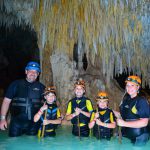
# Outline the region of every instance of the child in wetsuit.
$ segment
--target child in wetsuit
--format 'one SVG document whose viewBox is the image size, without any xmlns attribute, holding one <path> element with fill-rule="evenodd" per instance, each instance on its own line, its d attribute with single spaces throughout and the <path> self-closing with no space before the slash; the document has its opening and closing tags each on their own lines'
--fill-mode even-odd
<svg viewBox="0 0 150 150">
<path fill-rule="evenodd" d="M 59 108 L 57 107 L 56 100 L 56 96 L 55 87 L 48 87 L 45 89 L 44 96 L 44 97 L 46 101 L 43 106 L 42 106 L 38 112 L 38 113 L 35 114 L 34 118 L 34 122 L 36 122 L 40 120 L 42 121 L 40 122 L 42 122 L 38 132 L 38 137 L 55 136 L 56 134 L 55 130 L 57 125 L 60 124 L 61 124 L 61 116 Z"/>
<path fill-rule="evenodd" d="M 89 128 L 93 128 L 93 135 L 98 139 L 105 139 L 110 140 L 111 137 L 113 133 L 113 128 L 117 127 L 116 126 L 116 124 L 114 114 L 112 110 L 108 108 L 108 104 L 109 100 L 106 92 L 99 92 L 96 99 L 98 107 L 96 111 L 92 113 L 91 118 L 89 125 Z"/>
<path fill-rule="evenodd" d="M 74 89 L 75 97 L 69 101 L 67 109 L 66 118 L 67 120 L 71 120 L 72 126 L 72 134 L 76 136 L 87 137 L 89 136 L 89 131 L 88 124 L 90 120 L 90 116 L 93 110 L 93 106 L 92 105 L 91 100 L 84 96 L 85 92 L 85 84 L 84 80 L 80 79 L 76 81 L 74 85 Z"/>
</svg>

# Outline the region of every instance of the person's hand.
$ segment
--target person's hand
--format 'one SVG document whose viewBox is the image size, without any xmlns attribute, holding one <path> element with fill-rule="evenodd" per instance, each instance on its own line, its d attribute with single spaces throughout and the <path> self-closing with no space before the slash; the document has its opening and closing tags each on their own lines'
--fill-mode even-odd
<svg viewBox="0 0 150 150">
<path fill-rule="evenodd" d="M 113 110 L 114 113 L 116 118 L 117 118 L 121 119 L 121 115 L 120 112 Z"/>
<path fill-rule="evenodd" d="M 120 126 L 124 126 L 125 122 L 125 121 L 121 119 L 117 119 L 116 122 L 117 120 L 117 125 Z"/>
<path fill-rule="evenodd" d="M 60 119 L 61 117 L 61 120 L 65 119 L 65 117 L 62 113 Z"/>
<path fill-rule="evenodd" d="M 82 110 L 80 108 L 76 107 L 75 110 L 75 112 L 76 116 L 80 114 Z"/>
<path fill-rule="evenodd" d="M 43 125 L 48 125 L 49 123 L 49 121 L 47 120 L 43 120 Z"/>
<path fill-rule="evenodd" d="M 101 125 L 102 123 L 100 119 L 96 119 L 96 123 L 97 125 Z"/>
<path fill-rule="evenodd" d="M 44 104 L 40 109 L 41 112 L 45 112 L 43 111 L 46 110 L 48 107 L 45 103 Z"/>
<path fill-rule="evenodd" d="M 1 120 L 0 123 L 0 128 L 1 130 L 5 130 L 7 127 L 7 122 L 4 118 L 4 120 Z"/>
<path fill-rule="evenodd" d="M 99 118 L 99 113 L 97 111 L 95 114 L 95 119 Z"/>
</svg>

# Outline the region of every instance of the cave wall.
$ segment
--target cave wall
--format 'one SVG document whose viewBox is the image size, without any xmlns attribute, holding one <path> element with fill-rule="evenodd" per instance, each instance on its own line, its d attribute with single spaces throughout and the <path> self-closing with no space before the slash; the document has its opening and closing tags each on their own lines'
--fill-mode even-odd
<svg viewBox="0 0 150 150">
<path fill-rule="evenodd" d="M 96 107 L 96 103 L 95 98 L 98 91 L 105 91 L 108 93 L 110 100 L 110 107 L 117 109 L 118 109 L 118 105 L 119 105 L 124 93 L 124 91 L 119 85 L 116 80 L 112 79 L 108 81 L 106 79 L 106 74 L 103 74 L 101 66 L 102 62 L 97 58 L 95 62 L 95 65 L 93 66 L 90 61 L 90 56 L 86 63 L 88 63 L 88 65 L 86 69 L 84 67 L 84 62 L 83 60 L 79 62 L 76 61 L 81 59 L 72 60 L 66 53 L 60 52 L 55 52 L 49 57 L 51 64 L 52 68 L 53 80 L 53 85 L 55 85 L 57 89 L 57 94 L 58 100 L 61 105 L 61 109 L 64 111 L 65 110 L 67 106 L 67 102 L 73 97 L 74 97 L 74 84 L 76 80 L 77 79 L 81 78 L 85 80 L 86 84 L 86 96 L 91 99 L 94 106 L 95 107 Z M 79 57 L 84 58 L 84 54 L 83 52 L 83 57 L 80 55 L 81 56 Z M 77 62 L 79 67 L 77 67 Z"/>
<path fill-rule="evenodd" d="M 0 35 L 0 96 L 3 96 L 5 91 L 8 86 L 12 81 L 17 79 L 24 78 L 25 76 L 25 67 L 28 61 L 33 60 L 40 62 L 39 51 L 39 49 L 37 43 L 37 37 L 35 32 L 28 26 L 24 27 L 25 28 L 20 27 L 16 27 L 15 25 L 13 26 L 10 27 L 12 28 L 7 28 L 3 26 L 0 27 L 1 34 Z"/>
</svg>

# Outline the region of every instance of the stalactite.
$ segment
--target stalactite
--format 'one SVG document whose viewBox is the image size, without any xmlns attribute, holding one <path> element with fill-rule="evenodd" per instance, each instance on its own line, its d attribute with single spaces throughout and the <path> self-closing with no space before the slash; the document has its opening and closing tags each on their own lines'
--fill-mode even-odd
<svg viewBox="0 0 150 150">
<path fill-rule="evenodd" d="M 149 39 L 150 31 L 150 17 L 149 9 L 150 5 L 149 1 L 143 0 L 119 0 L 121 1 L 115 0 L 110 1 L 102 0 L 41 0 L 35 0 L 29 1 L 17 0 L 13 1 L 5 0 L 1 0 L 0 5 L 0 10 L 4 9 L 7 15 L 8 16 L 2 17 L 0 24 L 6 24 L 10 26 L 15 23 L 18 25 L 28 24 L 35 29 L 38 34 L 39 41 L 41 39 L 42 47 L 46 46 L 45 44 L 49 45 L 51 53 L 54 51 L 62 51 L 69 55 L 69 58 L 72 58 L 74 44 L 78 42 L 78 46 L 83 55 L 84 52 L 86 52 L 88 60 L 90 58 L 93 65 L 94 65 L 96 56 L 99 54 L 99 58 L 102 59 L 103 70 L 103 74 L 107 74 L 107 78 L 111 78 L 113 73 L 113 69 L 109 72 L 110 66 L 109 61 L 111 61 L 111 68 L 116 67 L 115 74 L 121 73 L 128 68 L 129 72 L 133 70 L 135 74 L 142 75 L 143 79 L 143 83 L 150 85 L 149 78 L 146 76 L 149 71 L 147 66 L 150 61 Z M 42 53 L 47 53 L 44 49 Z M 117 60 L 110 58 L 112 57 L 116 58 Z M 14 16 L 9 18 L 9 15 Z M 141 59 L 138 59 L 139 55 Z M 141 58 L 146 58 L 144 60 Z"/>
</svg>

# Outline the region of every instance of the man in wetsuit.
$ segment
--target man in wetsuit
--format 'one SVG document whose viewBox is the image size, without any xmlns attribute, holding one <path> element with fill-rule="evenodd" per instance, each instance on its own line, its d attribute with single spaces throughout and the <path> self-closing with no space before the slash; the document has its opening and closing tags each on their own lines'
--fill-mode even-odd
<svg viewBox="0 0 150 150">
<path fill-rule="evenodd" d="M 36 62 L 30 61 L 27 65 L 25 69 L 26 79 L 23 79 L 17 80 L 11 83 L 6 92 L 2 105 L 1 109 L 0 124 L 0 129 L 4 131 L 7 127 L 6 115 L 7 115 L 9 109 L 10 109 L 11 117 L 9 129 L 9 136 L 12 137 L 21 136 L 24 132 L 28 135 L 36 135 L 38 130 L 39 126 L 38 124 L 33 122 L 33 118 L 35 114 L 39 109 L 41 105 L 42 98 L 42 94 L 45 88 L 43 84 L 38 81 L 36 81 L 41 71 L 40 69 L 40 65 Z"/>
</svg>

